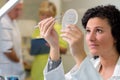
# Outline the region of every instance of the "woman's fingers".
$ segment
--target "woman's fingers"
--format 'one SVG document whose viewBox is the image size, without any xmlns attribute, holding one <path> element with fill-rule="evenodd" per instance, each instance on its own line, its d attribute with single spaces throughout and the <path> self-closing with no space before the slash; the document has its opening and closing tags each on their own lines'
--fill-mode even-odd
<svg viewBox="0 0 120 80">
<path fill-rule="evenodd" d="M 43 36 L 51 25 L 52 24 L 55 22 L 55 19 L 51 17 L 52 18 L 48 18 L 40 22 L 40 26 L 39 29 L 40 27 L 40 32 L 41 36 Z"/>
<path fill-rule="evenodd" d="M 54 20 L 56 19 L 52 18 L 50 20 L 45 23 L 42 30 L 44 31 L 44 35 L 48 29 L 51 25 L 52 24 L 56 21 Z"/>
<path fill-rule="evenodd" d="M 81 31 L 77 26 L 73 25 L 71 25 L 67 26 L 64 30 L 63 28 L 62 33 L 61 35 L 65 41 L 66 40 L 69 44 L 75 44 L 80 42 L 83 38 L 83 33 Z"/>
<path fill-rule="evenodd" d="M 61 37 L 63 37 L 63 39 L 67 40 L 68 43 L 68 39 L 70 41 L 74 36 L 71 31 L 70 28 L 67 28 L 63 30 L 62 31 Z"/>
<path fill-rule="evenodd" d="M 73 25 L 70 25 L 68 26 L 64 29 L 62 31 L 62 35 L 67 36 L 65 37 L 70 37 L 71 39 L 74 38 L 72 39 L 77 38 L 79 37 L 83 34 L 77 26 Z"/>
<path fill-rule="evenodd" d="M 45 19 L 41 21 L 37 24 L 39 24 L 40 31 L 41 30 L 45 27 L 43 27 L 45 23 L 49 21 L 52 17 Z"/>
<path fill-rule="evenodd" d="M 66 28 L 68 28 L 72 31 L 69 32 L 74 36 L 72 37 L 77 37 L 75 38 L 82 36 L 83 33 L 82 32 L 77 26 L 73 25 L 70 25 Z"/>
<path fill-rule="evenodd" d="M 44 35 L 44 37 L 46 37 L 50 34 L 51 34 L 52 29 L 53 31 L 53 27 L 55 23 L 54 21 L 53 21 L 46 30 L 46 31 Z"/>
</svg>

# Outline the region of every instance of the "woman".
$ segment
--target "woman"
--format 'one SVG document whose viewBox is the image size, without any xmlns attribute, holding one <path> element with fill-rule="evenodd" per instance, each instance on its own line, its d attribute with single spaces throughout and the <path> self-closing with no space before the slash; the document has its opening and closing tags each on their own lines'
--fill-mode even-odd
<svg viewBox="0 0 120 80">
<path fill-rule="evenodd" d="M 41 54 L 35 55 L 35 57 L 32 65 L 31 76 L 33 80 L 44 80 L 43 77 L 43 70 L 48 59 L 48 53 L 43 53 Z M 43 1 L 40 5 L 39 12 L 39 16 L 40 20 L 43 20 L 47 18 L 52 16 L 53 17 L 57 16 L 56 15 L 56 9 L 55 5 L 51 2 L 47 1 Z M 60 50 L 61 54 L 65 54 L 67 50 L 67 44 L 60 36 L 59 38 L 59 42 Z M 40 38 L 40 32 L 38 27 L 37 30 L 36 28 L 32 35 L 33 40 L 35 38 Z M 54 26 L 55 29 L 58 34 L 62 33 L 60 32 L 61 28 L 62 28 L 60 24 L 56 23 Z"/>
<path fill-rule="evenodd" d="M 73 25 L 69 25 L 63 30 L 62 31 L 62 35 L 63 39 L 67 41 L 69 45 L 71 52 L 76 62 L 76 65 L 72 68 L 74 69 L 70 70 L 64 77 L 64 73 L 60 56 L 59 52 L 58 41 L 58 36 L 56 32 L 53 27 L 53 26 L 55 22 L 54 18 L 50 18 L 43 20 L 40 24 L 40 28 L 41 34 L 49 44 L 50 46 L 50 57 L 47 65 L 44 72 L 45 80 L 119 80 L 120 78 L 120 48 L 119 50 L 120 44 L 120 12 L 115 6 L 111 5 L 106 5 L 108 6 L 98 6 L 94 8 L 88 9 L 86 13 L 84 15 L 82 19 L 82 23 L 86 31 L 86 41 L 90 50 L 90 53 L 94 56 L 99 56 L 99 58 L 95 59 L 94 58 L 90 59 L 88 56 L 87 58 L 84 50 L 83 39 L 84 36 L 80 29 L 77 26 Z"/>
</svg>

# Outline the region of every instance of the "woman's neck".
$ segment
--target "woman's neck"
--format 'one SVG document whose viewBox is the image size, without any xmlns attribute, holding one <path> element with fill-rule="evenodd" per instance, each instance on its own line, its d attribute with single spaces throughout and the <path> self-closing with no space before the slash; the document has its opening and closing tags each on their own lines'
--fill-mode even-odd
<svg viewBox="0 0 120 80">
<path fill-rule="evenodd" d="M 101 65 L 99 72 L 103 78 L 105 80 L 109 79 L 113 74 L 114 72 L 115 67 L 119 58 L 119 54 L 117 53 L 115 54 L 114 52 L 114 55 L 110 55 L 102 57 L 103 56 L 98 56 L 100 57 L 100 61 Z"/>
<path fill-rule="evenodd" d="M 111 55 L 104 57 L 99 56 L 100 60 L 100 62 L 103 68 L 107 68 L 110 67 L 115 66 L 119 58 L 119 54 L 113 54 L 115 55 Z"/>
</svg>

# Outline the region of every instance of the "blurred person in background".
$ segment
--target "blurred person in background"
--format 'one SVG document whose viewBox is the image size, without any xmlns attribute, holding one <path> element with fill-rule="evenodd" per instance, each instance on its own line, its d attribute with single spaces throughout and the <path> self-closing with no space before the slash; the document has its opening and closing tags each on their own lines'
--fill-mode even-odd
<svg viewBox="0 0 120 80">
<path fill-rule="evenodd" d="M 34 60 L 32 65 L 31 74 L 32 80 L 44 80 L 43 75 L 43 71 L 45 66 L 48 59 L 48 57 L 49 53 L 41 53 L 37 55 L 34 55 Z M 51 17 L 55 17 L 57 13 L 56 12 L 56 6 L 51 2 L 47 1 L 43 1 L 40 5 L 39 11 L 39 15 L 40 21 L 47 18 Z M 60 35 L 59 36 L 59 41 L 60 53 L 62 54 L 66 54 L 67 48 L 67 44 L 60 36 Z M 40 33 L 39 28 L 36 28 L 33 33 L 32 35 L 32 39 L 36 38 L 40 38 Z M 61 31 L 62 26 L 58 23 L 56 22 L 54 26 L 55 29 L 58 34 L 60 34 L 61 34 L 60 29 Z"/>
<path fill-rule="evenodd" d="M 1 31 L 0 44 L 1 42 L 0 47 L 0 73 L 1 71 L 0 75 L 6 76 L 10 76 L 15 75 L 19 77 L 20 79 L 21 80 L 25 80 L 25 73 L 23 65 L 22 55 L 21 48 L 21 37 L 19 29 L 17 24 L 17 20 L 20 16 L 22 12 L 23 6 L 23 2 L 24 1 L 20 0 L 19 3 L 17 3 L 15 7 L 12 9 L 6 14 L 2 17 L 0 23 L 1 21 L 2 26 L 1 27 L 0 25 L 1 29 L 0 33 Z M 10 0 L 6 0 L 8 1 Z"/>
</svg>

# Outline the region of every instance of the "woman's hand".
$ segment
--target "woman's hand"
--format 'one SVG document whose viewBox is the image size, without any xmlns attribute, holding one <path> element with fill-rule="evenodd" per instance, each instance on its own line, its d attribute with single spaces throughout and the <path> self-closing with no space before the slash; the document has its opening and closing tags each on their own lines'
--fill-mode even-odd
<svg viewBox="0 0 120 80">
<path fill-rule="evenodd" d="M 40 30 L 40 34 L 42 38 L 43 37 L 48 43 L 50 47 L 50 58 L 53 60 L 57 60 L 61 57 L 60 56 L 59 52 L 60 54 L 59 49 L 59 40 L 58 42 L 59 38 L 58 40 L 58 35 L 54 28 L 55 20 L 55 19 L 51 17 L 43 20 L 39 23 L 40 27 L 39 26 Z"/>
<path fill-rule="evenodd" d="M 65 41 L 67 41 L 69 45 L 70 49 L 70 50 L 72 54 L 75 58 L 77 62 L 78 63 L 79 63 L 84 59 L 86 55 L 84 49 L 84 36 L 82 32 L 77 26 L 73 25 L 70 25 L 66 27 L 67 28 L 62 29 L 62 35 L 61 35 Z"/>
<path fill-rule="evenodd" d="M 40 23 L 40 27 L 39 27 L 40 29 L 40 33 L 41 37 L 42 37 L 48 42 L 50 46 L 56 46 L 54 45 L 58 44 L 58 36 L 55 30 L 54 29 L 55 19 L 51 17 L 49 18 L 48 18 L 44 20 L 43 19 Z"/>
</svg>

